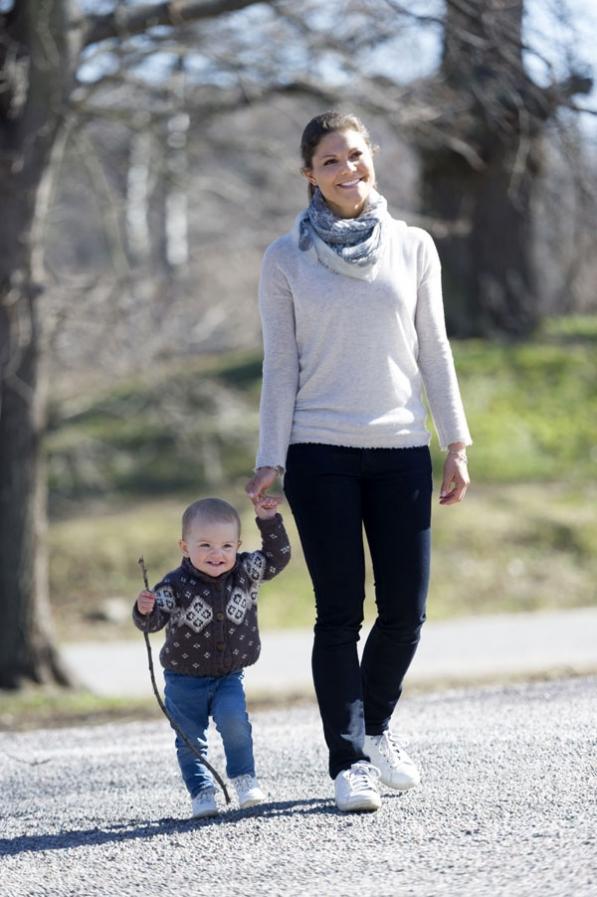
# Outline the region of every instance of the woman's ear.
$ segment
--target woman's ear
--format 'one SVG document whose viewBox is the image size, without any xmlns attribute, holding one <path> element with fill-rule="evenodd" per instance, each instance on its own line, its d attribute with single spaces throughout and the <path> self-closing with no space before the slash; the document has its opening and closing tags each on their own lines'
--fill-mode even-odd
<svg viewBox="0 0 597 897">
<path fill-rule="evenodd" d="M 308 180 L 311 185 L 317 186 L 317 182 L 312 172 L 312 169 L 306 168 L 302 168 L 301 171 L 302 175 Z"/>
</svg>

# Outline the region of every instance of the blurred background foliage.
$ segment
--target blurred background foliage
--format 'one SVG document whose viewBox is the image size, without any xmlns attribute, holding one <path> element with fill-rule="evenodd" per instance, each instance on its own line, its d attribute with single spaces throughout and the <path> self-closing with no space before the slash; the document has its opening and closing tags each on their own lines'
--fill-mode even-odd
<svg viewBox="0 0 597 897">
<path fill-rule="evenodd" d="M 60 634 L 66 638 L 132 635 L 128 607 L 140 587 L 137 557 L 144 554 L 154 580 L 179 563 L 177 544 L 181 511 L 195 497 L 216 493 L 234 502 L 243 512 L 245 546 L 257 547 L 255 524 L 242 489 L 252 467 L 257 436 L 261 356 L 256 350 L 201 357 L 151 370 L 147 376 L 128 378 L 117 387 L 93 396 L 86 388 L 84 408 L 77 409 L 77 395 L 54 399 L 47 447 L 51 490 L 51 590 Z M 450 615 L 570 607 L 595 602 L 597 576 L 597 489 L 594 476 L 597 457 L 597 317 L 551 318 L 533 339 L 522 343 L 453 340 L 453 350 L 475 444 L 470 451 L 473 485 L 464 503 L 456 508 L 434 510 L 434 557 L 429 617 L 433 619 Z M 283 511 L 291 533 L 295 559 L 283 576 L 264 587 L 260 618 L 265 627 L 310 626 L 313 616 L 311 589 L 290 511 Z M 432 447 L 437 488 L 442 458 L 435 440 Z M 368 582 L 367 615 L 374 614 L 372 581 Z M 114 596 L 124 603 L 115 614 Z"/>
<path fill-rule="evenodd" d="M 203 356 L 152 370 L 147 376 L 127 378 L 117 386 L 94 396 L 86 391 L 85 408 L 77 410 L 78 397 L 52 402 L 47 444 L 52 507 L 57 514 L 74 500 L 124 493 L 132 496 L 188 489 L 203 490 L 224 480 L 246 476 L 252 466 L 256 442 L 262 354 L 256 350 Z M 524 343 L 503 343 L 478 340 L 452 340 L 461 389 L 476 443 L 472 454 L 476 481 L 486 483 L 506 483 L 565 479 L 574 482 L 589 481 L 597 463 L 597 317 L 579 317 L 548 320 L 542 332 Z M 439 466 L 441 454 L 434 442 L 434 459 Z"/>
</svg>

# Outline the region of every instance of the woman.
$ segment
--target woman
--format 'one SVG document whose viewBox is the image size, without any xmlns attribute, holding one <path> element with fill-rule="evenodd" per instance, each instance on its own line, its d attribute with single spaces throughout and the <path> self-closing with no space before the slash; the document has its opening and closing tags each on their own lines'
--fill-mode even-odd
<svg viewBox="0 0 597 897">
<path fill-rule="evenodd" d="M 285 492 L 296 522 L 317 601 L 312 672 L 340 811 L 373 810 L 380 808 L 379 780 L 388 787 L 405 790 L 419 784 L 419 771 L 388 728 L 424 622 L 429 571 L 432 476 L 422 392 L 424 386 L 442 448 L 447 449 L 439 502 L 449 506 L 462 500 L 469 482 L 465 448 L 471 443 L 444 323 L 439 257 L 429 234 L 390 217 L 383 197 L 376 191 L 372 146 L 367 130 L 355 115 L 332 112 L 314 117 L 303 133 L 301 149 L 311 200 L 292 230 L 267 247 L 260 279 L 260 307 L 265 344 L 259 446 L 255 476 L 246 486 L 250 497 L 261 497 L 283 472 Z M 363 527 L 372 557 L 378 615 L 358 664 L 357 643 L 363 618 L 364 584 Z"/>
</svg>

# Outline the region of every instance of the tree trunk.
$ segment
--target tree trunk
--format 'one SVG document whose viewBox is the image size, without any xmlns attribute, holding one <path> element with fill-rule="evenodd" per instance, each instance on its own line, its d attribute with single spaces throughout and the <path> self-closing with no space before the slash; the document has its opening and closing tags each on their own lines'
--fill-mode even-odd
<svg viewBox="0 0 597 897">
<path fill-rule="evenodd" d="M 480 336 L 489 337 L 500 333 L 521 338 L 531 333 L 539 321 L 539 298 L 532 253 L 533 241 L 531 199 L 533 182 L 529 171 L 525 172 L 524 183 L 519 183 L 513 192 L 510 182 L 511 163 L 505 159 L 509 148 L 496 144 L 482 171 L 473 169 L 463 157 L 448 150 L 422 154 L 423 206 L 425 213 L 447 225 L 446 234 L 437 236 L 436 240 L 442 261 L 448 331 L 462 337 Z"/>
<path fill-rule="evenodd" d="M 447 5 L 441 79 L 453 100 L 452 109 L 459 109 L 461 115 L 446 118 L 447 131 L 474 148 L 478 162 L 476 166 L 448 145 L 421 148 L 423 212 L 447 225 L 447 236 L 437 238 L 443 265 L 448 328 L 452 334 L 462 336 L 490 336 L 501 333 L 516 337 L 528 337 L 539 321 L 539 292 L 533 264 L 532 195 L 541 160 L 541 134 L 547 113 L 539 92 L 524 73 L 521 50 L 522 0 L 454 0 Z"/>
<path fill-rule="evenodd" d="M 41 443 L 44 427 L 46 379 L 44 372 L 44 343 L 40 315 L 40 289 L 32 274 L 32 254 L 41 198 L 51 175 L 52 152 L 63 118 L 66 92 L 70 81 L 64 0 L 47 0 L 42 11 L 35 0 L 20 0 L 12 11 L 0 17 L 0 59 L 4 88 L 0 98 L 0 307 L 0 620 L 0 688 L 17 688 L 23 681 L 67 683 L 67 678 L 53 644 L 50 626 L 46 546 L 46 484 Z"/>
<path fill-rule="evenodd" d="M 64 684 L 67 680 L 52 643 L 47 586 L 46 523 L 46 477 L 43 468 L 41 441 L 43 435 L 46 380 L 43 368 L 43 346 L 36 288 L 31 280 L 26 244 L 16 270 L 7 273 L 3 264 L 1 272 L 0 317 L 3 368 L 0 416 L 0 612 L 3 623 L 0 632 L 0 688 L 16 688 L 25 680 L 37 682 L 56 681 Z M 27 238 L 23 228 L 26 210 L 21 207 L 18 211 L 2 197 L 3 218 L 0 227 L 0 241 L 9 225 L 16 229 L 14 235 L 23 245 Z"/>
</svg>

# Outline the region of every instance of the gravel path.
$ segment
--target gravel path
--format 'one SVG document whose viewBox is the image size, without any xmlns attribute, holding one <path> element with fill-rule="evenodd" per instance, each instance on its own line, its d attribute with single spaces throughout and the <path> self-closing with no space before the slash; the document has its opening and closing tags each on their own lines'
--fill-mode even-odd
<svg viewBox="0 0 597 897">
<path fill-rule="evenodd" d="M 366 815 L 340 815 L 332 804 L 319 720 L 313 705 L 253 714 L 257 763 L 271 802 L 251 811 L 226 810 L 215 820 L 189 821 L 186 796 L 178 777 L 170 731 L 165 721 L 95 726 L 0 736 L 0 880 L 4 897 L 171 897 L 312 897 L 381 897 L 442 895 L 507 897 L 593 897 L 597 893 L 594 748 L 596 677 L 501 688 L 469 689 L 406 698 L 399 714 L 401 734 L 425 774 L 422 787 L 404 796 L 386 791 L 380 812 Z M 215 734 L 211 761 L 222 769 L 222 754 Z"/>
</svg>

